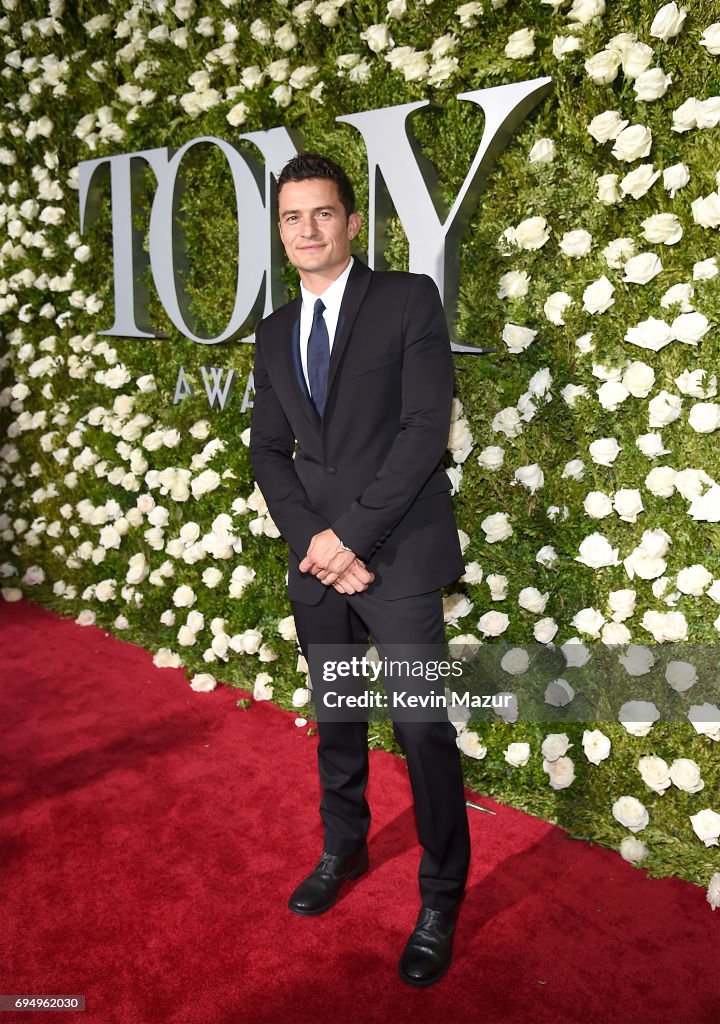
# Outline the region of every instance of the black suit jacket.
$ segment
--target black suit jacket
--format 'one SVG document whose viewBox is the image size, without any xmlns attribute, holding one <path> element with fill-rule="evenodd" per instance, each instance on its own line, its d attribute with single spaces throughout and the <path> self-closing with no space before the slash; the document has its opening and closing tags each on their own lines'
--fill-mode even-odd
<svg viewBox="0 0 720 1024">
<path fill-rule="evenodd" d="M 448 439 L 454 378 L 452 356 L 445 317 L 437 287 L 429 276 L 400 272 L 375 272 L 355 258 L 344 292 L 330 362 L 326 402 L 322 421 L 311 401 L 301 368 L 299 343 L 300 297 L 277 310 L 259 323 L 255 336 L 254 398 L 250 446 L 252 468 L 271 515 L 290 548 L 288 590 L 289 599 L 314 605 L 327 587 L 310 573 L 300 573 L 298 567 L 314 534 L 332 526 L 342 542 L 360 556 L 376 577 L 370 586 L 379 597 L 393 599 L 427 592 L 453 582 L 465 571 L 443 461 Z"/>
</svg>

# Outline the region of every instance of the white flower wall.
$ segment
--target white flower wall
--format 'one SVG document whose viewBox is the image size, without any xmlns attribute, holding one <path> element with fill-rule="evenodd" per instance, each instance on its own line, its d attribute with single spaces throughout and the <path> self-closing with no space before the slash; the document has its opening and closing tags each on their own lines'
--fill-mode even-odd
<svg viewBox="0 0 720 1024">
<path fill-rule="evenodd" d="M 158 664 L 185 666 L 196 691 L 227 681 L 307 713 L 306 676 L 284 594 L 284 545 L 251 478 L 247 453 L 249 416 L 237 398 L 221 412 L 203 401 L 201 366 L 234 367 L 243 383 L 252 362 L 249 345 L 217 345 L 211 355 L 176 332 L 151 294 L 151 321 L 168 339 L 105 338 L 113 307 L 110 224 L 107 207 L 86 235 L 79 234 L 77 163 L 97 156 L 287 125 L 347 165 L 367 203 L 363 142 L 337 115 L 429 97 L 440 109 L 415 119 L 416 133 L 452 202 L 480 141 L 482 117 L 455 98 L 461 91 L 542 76 L 553 77 L 552 91 L 517 132 L 500 158 L 461 245 L 460 339 L 494 349 L 490 357 L 456 356 L 457 396 L 448 444 L 448 465 L 466 562 L 466 575 L 444 596 L 448 633 L 457 651 L 482 641 L 509 645 L 503 663 L 508 693 L 525 670 L 522 645 L 555 643 L 566 653 L 566 669 L 543 695 L 559 715 L 557 730 L 504 710 L 491 724 L 457 723 L 470 784 L 558 821 L 658 873 L 678 873 L 707 886 L 710 905 L 718 905 L 720 700 L 707 656 L 698 668 L 682 652 L 687 642 L 713 653 L 720 636 L 719 283 L 720 173 L 720 26 L 714 4 L 607 3 L 603 0 L 450 3 L 420 0 L 249 3 L 239 0 L 48 3 L 1 0 L 3 110 L 0 121 L 0 306 L 5 344 L 0 360 L 2 593 L 7 601 L 23 595 L 151 646 Z M 190 263 L 188 282 L 199 320 L 211 329 L 228 321 L 235 279 L 227 248 L 234 229 L 223 167 L 209 159 L 194 168 L 183 206 Z M 618 649 L 630 704 L 610 720 L 581 723 L 572 715 L 582 657 L 596 645 Z M 695 712 L 682 723 L 664 721 L 640 684 L 652 674 L 657 644 L 681 646 L 662 680 L 669 693 L 690 695 Z M 391 266 L 406 266 L 407 242 L 397 219 L 391 224 L 386 255 Z M 195 373 L 196 394 L 172 404 L 179 367 Z M 391 744 L 390 730 L 379 724 L 376 743 Z"/>
</svg>

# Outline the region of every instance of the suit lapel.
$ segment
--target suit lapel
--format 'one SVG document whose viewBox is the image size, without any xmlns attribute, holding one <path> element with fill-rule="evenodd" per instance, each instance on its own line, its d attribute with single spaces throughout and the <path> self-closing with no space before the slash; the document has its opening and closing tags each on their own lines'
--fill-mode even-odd
<svg viewBox="0 0 720 1024">
<path fill-rule="evenodd" d="M 355 257 L 344 291 L 330 359 L 326 397 L 326 407 L 335 378 L 344 352 L 347 346 L 356 318 L 369 286 L 372 274 L 370 268 Z"/>
</svg>

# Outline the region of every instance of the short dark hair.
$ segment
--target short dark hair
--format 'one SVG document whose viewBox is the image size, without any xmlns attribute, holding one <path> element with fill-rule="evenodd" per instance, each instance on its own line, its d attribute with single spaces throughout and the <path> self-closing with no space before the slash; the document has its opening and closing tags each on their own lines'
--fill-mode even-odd
<svg viewBox="0 0 720 1024">
<path fill-rule="evenodd" d="M 279 198 L 282 187 L 289 182 L 296 182 L 312 179 L 327 179 L 335 182 L 338 191 L 339 197 L 348 217 L 355 211 L 355 195 L 353 185 L 344 170 L 330 158 L 313 151 L 300 154 L 291 159 L 284 165 L 277 182 L 277 194 Z"/>
</svg>

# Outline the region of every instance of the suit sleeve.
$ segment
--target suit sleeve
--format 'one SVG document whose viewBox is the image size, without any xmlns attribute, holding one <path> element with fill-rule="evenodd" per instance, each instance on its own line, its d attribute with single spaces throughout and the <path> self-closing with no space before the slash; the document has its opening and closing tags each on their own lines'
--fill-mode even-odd
<svg viewBox="0 0 720 1024">
<path fill-rule="evenodd" d="M 447 448 L 454 386 L 454 370 L 446 320 L 437 287 L 428 275 L 418 275 L 409 291 L 403 316 L 403 353 L 401 417 L 399 430 L 375 477 L 346 511 L 333 524 L 333 529 L 342 542 L 366 560 L 385 539 L 412 505 L 421 489 L 440 462 Z"/>
<path fill-rule="evenodd" d="M 258 325 L 255 342 L 254 383 L 255 392 L 251 422 L 250 457 L 255 478 L 268 506 L 271 516 L 284 538 L 300 560 L 304 558 L 313 535 L 328 528 L 328 522 L 314 510 L 304 488 L 296 474 L 293 456 L 295 444 L 295 436 L 269 379 L 262 353 L 261 331 Z"/>
</svg>

